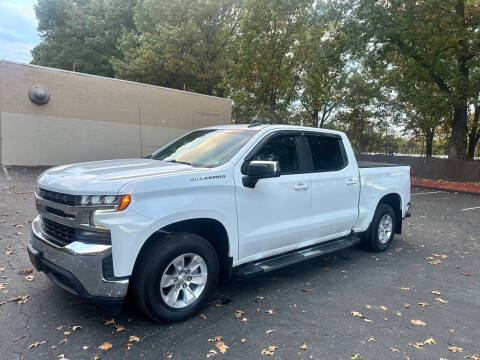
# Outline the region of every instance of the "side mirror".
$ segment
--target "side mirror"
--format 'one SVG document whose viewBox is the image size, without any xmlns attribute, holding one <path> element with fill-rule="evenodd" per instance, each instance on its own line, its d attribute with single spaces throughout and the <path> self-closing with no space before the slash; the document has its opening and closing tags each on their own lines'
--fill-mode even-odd
<svg viewBox="0 0 480 360">
<path fill-rule="evenodd" d="M 247 170 L 247 175 L 242 178 L 242 182 L 245 187 L 254 188 L 259 179 L 267 178 L 280 177 L 280 167 L 278 161 L 258 161 L 254 160 L 249 163 Z"/>
</svg>

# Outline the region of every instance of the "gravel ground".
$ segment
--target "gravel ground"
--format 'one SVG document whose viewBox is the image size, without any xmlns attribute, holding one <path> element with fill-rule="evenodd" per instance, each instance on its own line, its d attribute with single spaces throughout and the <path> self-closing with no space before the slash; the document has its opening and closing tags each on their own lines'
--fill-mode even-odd
<svg viewBox="0 0 480 360">
<path fill-rule="evenodd" d="M 413 188 L 412 217 L 405 221 L 403 234 L 396 237 L 390 250 L 376 255 L 354 247 L 245 281 L 234 281 L 219 286 L 217 297 L 204 312 L 204 317 L 196 317 L 182 323 L 162 325 L 152 323 L 141 315 L 132 303 L 127 303 L 120 313 L 86 303 L 54 286 L 43 273 L 23 274 L 30 265 L 25 247 L 30 235 L 29 223 L 35 215 L 32 193 L 35 179 L 41 169 L 7 167 L 7 174 L 0 168 L 0 301 L 0 348 L 0 358 L 7 359 L 100 359 L 361 359 L 478 359 L 480 354 L 480 207 L 480 197 Z M 28 296 L 27 300 L 10 301 L 14 296 Z M 105 351 L 98 347 L 107 342 L 113 346 Z"/>
</svg>

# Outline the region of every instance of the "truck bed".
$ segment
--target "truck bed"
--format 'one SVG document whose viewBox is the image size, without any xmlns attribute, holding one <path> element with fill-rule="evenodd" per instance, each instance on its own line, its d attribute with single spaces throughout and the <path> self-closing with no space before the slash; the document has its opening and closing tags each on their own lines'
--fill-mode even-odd
<svg viewBox="0 0 480 360">
<path fill-rule="evenodd" d="M 381 162 L 361 161 L 357 161 L 358 167 L 361 168 L 368 168 L 387 167 L 404 166 L 406 165 L 387 163 Z"/>
</svg>

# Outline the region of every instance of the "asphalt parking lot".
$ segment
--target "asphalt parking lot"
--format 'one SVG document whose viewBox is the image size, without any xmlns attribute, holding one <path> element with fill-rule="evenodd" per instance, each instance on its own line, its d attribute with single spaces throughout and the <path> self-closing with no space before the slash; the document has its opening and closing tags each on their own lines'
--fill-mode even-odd
<svg viewBox="0 0 480 360">
<path fill-rule="evenodd" d="M 202 314 L 183 323 L 162 325 L 152 323 L 137 312 L 134 305 L 128 303 L 119 314 L 83 302 L 53 285 L 43 273 L 23 271 L 31 266 L 25 247 L 30 235 L 29 223 L 35 215 L 32 193 L 35 179 L 41 169 L 8 167 L 6 172 L 0 168 L 0 358 L 5 359 L 165 359 L 456 359 L 480 359 L 480 197 L 413 188 L 412 217 L 405 220 L 403 235 L 397 235 L 391 248 L 385 253 L 373 254 L 358 248 L 352 248 L 325 257 L 321 257 L 245 281 L 234 281 L 219 286 L 217 297 Z"/>
</svg>

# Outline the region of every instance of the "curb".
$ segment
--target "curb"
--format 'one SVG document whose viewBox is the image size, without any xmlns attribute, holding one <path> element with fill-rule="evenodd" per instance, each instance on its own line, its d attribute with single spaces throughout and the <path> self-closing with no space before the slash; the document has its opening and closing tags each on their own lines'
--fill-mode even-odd
<svg viewBox="0 0 480 360">
<path fill-rule="evenodd" d="M 414 183 L 412 183 L 412 186 L 420 188 L 436 190 L 438 190 L 451 193 L 458 193 L 463 194 L 476 196 L 480 196 L 480 193 L 464 191 L 465 190 L 460 190 L 448 189 L 440 187 L 427 186 L 423 185 L 417 185 Z"/>
</svg>

